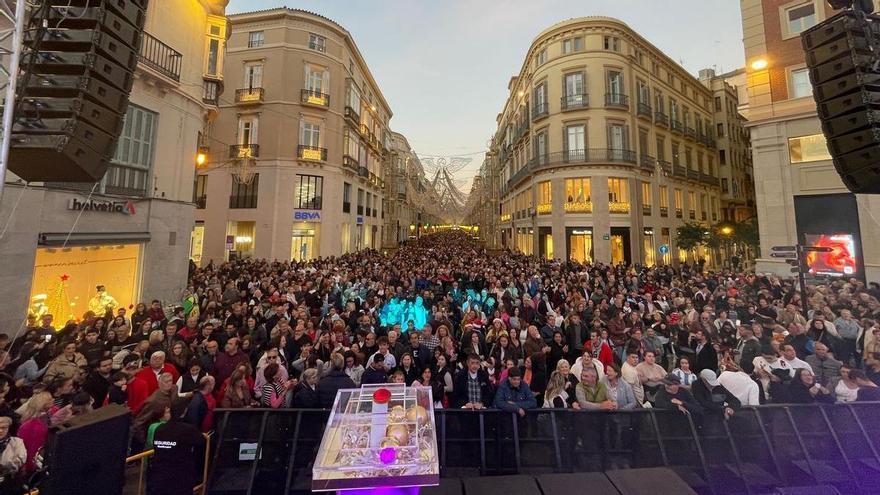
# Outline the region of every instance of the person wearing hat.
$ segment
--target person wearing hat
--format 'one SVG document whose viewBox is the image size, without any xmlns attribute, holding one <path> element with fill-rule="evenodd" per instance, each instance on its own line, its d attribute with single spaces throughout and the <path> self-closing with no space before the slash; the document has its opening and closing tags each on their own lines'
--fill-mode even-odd
<svg viewBox="0 0 880 495">
<path fill-rule="evenodd" d="M 500 384 L 494 398 L 494 406 L 497 408 L 507 412 L 517 413 L 520 417 L 524 417 L 527 409 L 534 409 L 537 405 L 535 396 L 530 389 L 528 384 L 524 383 L 522 379 L 522 374 L 519 368 L 513 367 L 508 372 L 507 378 Z"/>
<path fill-rule="evenodd" d="M 698 417 L 703 415 L 703 407 L 697 402 L 692 394 L 681 386 L 681 382 L 678 376 L 670 373 L 662 381 L 663 387 L 659 389 L 655 397 L 654 407 L 659 409 L 678 410 L 683 413 Z"/>
<path fill-rule="evenodd" d="M 377 384 L 386 383 L 388 379 L 387 372 L 385 365 L 385 355 L 378 352 L 372 356 L 370 365 L 363 373 L 361 377 L 361 384 Z"/>
<path fill-rule="evenodd" d="M 699 374 L 700 379 L 693 385 L 691 391 L 695 399 L 707 413 L 714 413 L 723 414 L 725 419 L 729 419 L 741 405 L 739 399 L 720 383 L 714 371 L 707 369 L 703 369 Z"/>
</svg>

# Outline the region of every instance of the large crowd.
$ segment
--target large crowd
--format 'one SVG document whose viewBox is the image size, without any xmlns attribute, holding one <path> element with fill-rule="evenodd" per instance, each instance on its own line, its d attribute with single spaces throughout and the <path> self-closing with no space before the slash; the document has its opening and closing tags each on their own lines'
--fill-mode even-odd
<svg viewBox="0 0 880 495">
<path fill-rule="evenodd" d="M 21 482 L 42 468 L 42 451 L 52 426 L 108 404 L 126 405 L 132 414 L 131 452 L 162 446 L 161 435 L 189 431 L 193 449 L 200 448 L 200 434 L 214 428 L 215 408 L 330 408 L 339 389 L 388 382 L 431 388 L 436 407 L 473 409 L 498 408 L 522 415 L 537 407 L 611 411 L 647 407 L 677 410 L 697 418 L 714 413 L 729 419 L 740 407 L 771 403 L 824 403 L 880 400 L 880 286 L 853 279 L 821 280 L 802 294 L 791 280 L 753 274 L 703 270 L 701 266 L 615 266 L 540 259 L 512 252 L 489 253 L 462 232 L 450 231 L 409 242 L 390 255 L 371 250 L 297 263 L 246 259 L 191 268 L 189 289 L 178 307 L 167 309 L 158 301 L 129 308 L 108 305 L 102 314 L 90 311 L 78 321 L 57 322 L 49 315 L 30 319 L 25 330 L 0 342 L 0 466 L 5 482 Z M 416 303 L 426 322 L 417 328 L 414 320 L 384 322 L 381 309 L 391 301 Z M 154 486 L 162 482 L 163 461 L 158 453 L 151 470 Z M 176 484 L 198 481 L 182 479 L 175 468 Z"/>
</svg>

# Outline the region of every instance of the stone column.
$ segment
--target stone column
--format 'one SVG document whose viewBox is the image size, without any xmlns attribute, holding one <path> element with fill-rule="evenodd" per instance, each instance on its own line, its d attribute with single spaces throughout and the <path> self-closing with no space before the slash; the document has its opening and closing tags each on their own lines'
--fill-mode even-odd
<svg viewBox="0 0 880 495">
<path fill-rule="evenodd" d="M 594 259 L 596 262 L 611 263 L 610 227 L 609 198 L 607 175 L 593 175 L 591 178 L 590 190 L 591 189 L 593 229 L 593 243 Z"/>
<path fill-rule="evenodd" d="M 564 179 L 556 178 L 551 181 L 552 197 L 552 231 L 554 258 L 565 260 L 567 256 L 566 219 L 564 205 L 566 201 L 565 194 L 565 184 Z"/>
</svg>

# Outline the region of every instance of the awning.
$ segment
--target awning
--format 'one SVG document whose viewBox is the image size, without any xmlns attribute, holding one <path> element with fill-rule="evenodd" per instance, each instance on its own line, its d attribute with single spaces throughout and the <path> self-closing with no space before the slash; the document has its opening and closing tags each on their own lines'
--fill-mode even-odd
<svg viewBox="0 0 880 495">
<path fill-rule="evenodd" d="M 38 245 L 45 246 L 61 246 L 65 244 L 65 240 L 67 240 L 67 245 L 120 244 L 118 243 L 147 242 L 151 240 L 151 234 L 148 232 L 106 232 L 102 233 L 86 232 L 79 233 L 70 233 L 68 239 L 68 233 L 39 233 Z"/>
</svg>

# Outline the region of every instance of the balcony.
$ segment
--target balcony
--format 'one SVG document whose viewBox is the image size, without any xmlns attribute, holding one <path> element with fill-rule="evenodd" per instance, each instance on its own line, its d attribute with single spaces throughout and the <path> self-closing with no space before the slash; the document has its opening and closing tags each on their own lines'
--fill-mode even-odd
<svg viewBox="0 0 880 495">
<path fill-rule="evenodd" d="M 350 213 L 351 209 L 351 203 L 349 202 L 343 202 L 342 205 L 342 209 L 343 213 Z"/>
<path fill-rule="evenodd" d="M 521 139 L 529 134 L 529 121 L 525 121 L 516 128 L 514 142 L 518 142 Z"/>
<path fill-rule="evenodd" d="M 689 210 L 689 219 L 691 220 L 695 220 L 696 218 L 696 214 L 695 210 Z"/>
<path fill-rule="evenodd" d="M 536 121 L 548 116 L 549 114 L 549 104 L 545 102 L 541 104 L 535 104 L 532 110 L 531 120 Z"/>
<path fill-rule="evenodd" d="M 679 121 L 675 120 L 671 120 L 670 126 L 670 130 L 673 132 L 681 134 L 682 133 L 684 128 L 682 123 Z"/>
<path fill-rule="evenodd" d="M 229 150 L 229 158 L 254 158 L 259 157 L 259 144 L 236 144 L 234 145 L 230 145 Z"/>
<path fill-rule="evenodd" d="M 650 105 L 643 103 L 638 103 L 637 108 L 637 116 L 646 118 L 650 121 L 652 118 L 652 109 Z"/>
<path fill-rule="evenodd" d="M 667 127 L 669 126 L 669 116 L 664 113 L 660 111 L 656 111 L 654 114 L 654 122 L 659 125 Z"/>
<path fill-rule="evenodd" d="M 550 203 L 542 203 L 537 205 L 536 209 L 538 214 L 541 215 L 546 215 L 551 213 L 552 211 L 552 204 Z"/>
<path fill-rule="evenodd" d="M 652 206 L 648 204 L 642 204 L 642 212 L 643 216 L 650 216 L 652 213 Z"/>
<path fill-rule="evenodd" d="M 589 107 L 589 94 L 573 94 L 571 95 L 566 95 L 561 97 L 561 108 L 563 111 Z"/>
<path fill-rule="evenodd" d="M 672 168 L 671 164 L 667 161 L 663 160 L 658 160 L 658 164 L 663 172 L 668 175 L 672 174 Z"/>
<path fill-rule="evenodd" d="M 684 136 L 687 138 L 695 141 L 696 139 L 696 132 L 694 128 L 690 127 L 685 127 L 684 130 Z"/>
<path fill-rule="evenodd" d="M 138 61 L 153 70 L 179 83 L 182 63 L 182 54 L 148 33 L 144 32 L 142 38 Z"/>
<path fill-rule="evenodd" d="M 700 178 L 700 173 L 699 171 L 688 168 L 687 171 L 687 178 L 690 179 L 695 180 L 699 180 Z"/>
<path fill-rule="evenodd" d="M 236 90 L 235 97 L 235 103 L 247 104 L 262 103 L 264 100 L 264 88 L 258 87 L 260 88 L 248 88 Z"/>
<path fill-rule="evenodd" d="M 668 217 L 668 207 L 662 206 L 658 209 L 660 209 L 660 216 L 666 218 L 664 217 Z"/>
<path fill-rule="evenodd" d="M 654 172 L 657 163 L 655 158 L 647 155 L 640 155 L 639 160 L 639 164 L 642 169 L 650 172 Z"/>
<path fill-rule="evenodd" d="M 615 108 L 628 109 L 629 105 L 628 96 L 623 94 L 617 93 L 605 93 L 605 106 Z"/>
<path fill-rule="evenodd" d="M 676 208 L 675 210 L 675 214 L 676 218 L 680 219 L 683 218 L 683 210 L 680 208 Z"/>
<path fill-rule="evenodd" d="M 319 147 L 304 145 L 298 145 L 297 150 L 297 157 L 302 160 L 313 161 L 320 161 L 322 162 L 327 160 L 327 149 Z"/>
<path fill-rule="evenodd" d="M 507 222 L 511 221 L 512 216 L 508 213 L 509 214 L 502 214 L 500 217 L 500 221 L 503 222 Z"/>
<path fill-rule="evenodd" d="M 717 185 L 717 178 L 716 178 L 709 174 L 704 173 L 700 173 L 700 181 L 707 184 L 712 185 Z"/>
<path fill-rule="evenodd" d="M 707 212 L 703 211 L 701 213 L 701 219 L 702 221 L 706 221 L 707 219 Z"/>
<path fill-rule="evenodd" d="M 345 106 L 344 113 L 344 117 L 351 123 L 357 127 L 359 126 L 360 119 L 359 114 L 355 109 L 349 106 Z"/>
<path fill-rule="evenodd" d="M 314 106 L 328 108 L 330 104 L 330 95 L 310 89 L 301 89 L 301 102 Z"/>
<path fill-rule="evenodd" d="M 683 166 L 678 164 L 674 164 L 673 167 L 673 172 L 675 176 L 684 178 L 687 177 L 687 169 Z"/>
<path fill-rule="evenodd" d="M 571 202 L 566 202 L 564 205 L 564 209 L 566 213 L 592 213 L 592 201 L 573 201 Z"/>
<path fill-rule="evenodd" d="M 219 98 L 223 91 L 223 84 L 222 80 L 205 77 L 203 80 L 203 102 L 210 105 L 217 106 L 219 105 Z"/>
<path fill-rule="evenodd" d="M 343 166 L 357 173 L 359 166 L 357 158 L 351 156 L 347 154 L 343 154 Z"/>
<path fill-rule="evenodd" d="M 627 202 L 621 202 L 609 201 L 609 212 L 613 214 L 628 214 L 630 211 L 630 204 Z"/>
<path fill-rule="evenodd" d="M 206 195 L 202 195 L 200 196 L 195 198 L 194 202 L 195 202 L 197 210 L 198 209 L 205 209 L 206 207 L 206 199 L 207 199 Z"/>
<path fill-rule="evenodd" d="M 507 185 L 512 187 L 532 172 L 548 167 L 570 164 L 575 165 L 586 164 L 601 164 L 614 163 L 632 165 L 638 165 L 636 154 L 633 150 L 619 149 L 587 149 L 583 150 L 572 150 L 550 153 L 532 158 L 518 171 L 512 175 Z"/>
<path fill-rule="evenodd" d="M 358 169 L 358 174 L 359 176 L 364 178 L 368 178 L 370 173 L 367 167 L 359 166 Z"/>
</svg>

